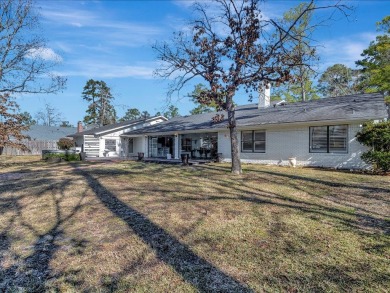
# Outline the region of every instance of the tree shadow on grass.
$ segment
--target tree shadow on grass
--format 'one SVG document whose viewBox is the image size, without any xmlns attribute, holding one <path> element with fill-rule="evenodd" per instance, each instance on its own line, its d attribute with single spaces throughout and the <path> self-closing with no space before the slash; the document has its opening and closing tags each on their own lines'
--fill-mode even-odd
<svg viewBox="0 0 390 293">
<path fill-rule="evenodd" d="M 76 169 L 75 172 L 83 176 L 100 201 L 115 215 L 127 223 L 128 227 L 155 251 L 157 258 L 173 268 L 186 281 L 202 292 L 252 292 L 252 290 L 225 273 L 195 253 L 188 247 L 136 210 L 132 208 L 118 198 L 89 173 L 81 169 Z"/>
<path fill-rule="evenodd" d="M 379 192 L 390 193 L 390 188 L 374 187 L 362 185 L 354 184 L 350 184 L 341 182 L 329 181 L 321 179 L 290 174 L 280 172 L 276 172 L 263 169 L 259 170 L 247 167 L 243 167 L 245 172 L 251 172 L 263 174 L 296 180 L 300 180 L 313 183 L 331 187 L 350 188 L 362 189 L 371 192 Z M 229 172 L 229 168 L 224 166 L 208 165 L 204 165 L 200 166 L 197 166 L 197 168 L 201 169 L 219 171 L 225 172 Z M 319 167 L 316 171 L 322 171 Z M 386 200 L 388 204 L 390 201 Z M 329 170 L 323 170 L 329 172 Z M 342 172 L 340 171 L 334 171 L 337 172 Z"/>
<path fill-rule="evenodd" d="M 382 215 L 375 216 L 373 212 L 360 207 L 355 210 L 350 209 L 351 206 L 347 203 L 338 203 L 339 206 L 329 205 L 325 202 L 301 199 L 280 193 L 272 192 L 256 187 L 245 181 L 232 183 L 231 181 L 221 178 L 214 178 L 213 187 L 215 195 L 210 194 L 200 195 L 196 193 L 182 192 L 180 197 L 165 197 L 155 200 L 155 202 L 179 202 L 190 201 L 194 202 L 227 200 L 234 201 L 251 202 L 255 204 L 278 206 L 296 211 L 303 212 L 315 216 L 315 215 L 332 219 L 346 227 L 357 229 L 358 233 L 371 234 L 375 231 L 385 235 L 390 235 L 390 222 Z M 182 190 L 196 190 L 197 185 L 196 180 L 190 180 L 181 183 Z M 301 190 L 296 184 L 289 183 L 294 189 Z M 154 192 L 155 190 L 145 187 L 144 191 Z M 134 186 L 133 191 L 142 190 Z M 170 191 L 167 189 L 159 191 L 165 192 Z"/>
<path fill-rule="evenodd" d="M 311 200 L 303 200 L 283 194 L 273 193 L 254 187 L 244 180 L 233 184 L 231 181 L 219 176 L 224 171 L 229 172 L 227 168 L 210 165 L 196 166 L 197 171 L 207 171 L 206 175 L 212 172 L 213 188 L 218 191 L 217 193 L 223 196 L 198 197 L 198 193 L 189 194 L 188 190 L 194 190 L 194 185 L 199 183 L 199 174 L 195 174 L 193 180 L 186 180 L 181 183 L 181 194 L 187 194 L 186 196 L 182 196 L 176 201 L 182 201 L 189 200 L 194 201 L 232 199 L 257 203 L 258 204 L 267 204 L 276 205 L 301 211 L 306 213 L 315 214 L 331 218 L 336 219 L 341 223 L 352 228 L 356 228 L 361 232 L 367 232 L 371 233 L 374 230 L 389 235 L 390 231 L 390 222 L 383 218 L 383 211 L 382 215 L 374 210 L 365 209 L 363 205 L 355 206 L 346 201 L 339 200 L 335 196 L 339 196 L 339 189 L 329 190 L 328 199 L 340 206 L 328 205 L 324 202 L 319 202 Z M 363 185 L 358 185 L 327 181 L 314 178 L 307 177 L 260 170 L 250 170 L 256 174 L 261 173 L 265 174 L 264 178 L 259 177 L 256 181 L 263 180 L 267 182 L 274 183 L 286 184 L 285 179 L 286 175 L 294 181 L 287 184 L 295 189 L 306 193 L 314 197 L 324 198 L 316 195 L 314 191 L 322 186 L 327 187 L 340 187 L 368 192 L 382 192 L 384 188 L 379 188 Z M 176 200 L 163 195 L 167 193 L 171 194 L 177 190 L 177 186 L 167 186 L 156 188 L 152 185 L 143 187 L 133 186 L 132 191 L 140 193 L 153 193 L 158 192 L 165 198 L 161 201 L 167 202 Z M 131 170 L 117 170 L 111 173 L 111 170 L 98 169 L 88 170 L 88 174 L 95 176 L 105 175 L 109 174 L 110 176 L 129 175 L 137 176 L 137 173 Z M 308 188 L 304 188 L 299 182 L 307 182 Z M 354 192 L 353 197 L 360 197 L 365 195 Z M 386 199 L 380 198 L 381 203 L 386 204 Z M 269 175 L 274 176 L 275 180 L 268 179 Z M 161 177 L 161 168 L 158 171 Z M 152 169 L 153 175 L 156 170 Z M 226 197 L 228 195 L 233 197 Z"/>
<path fill-rule="evenodd" d="M 12 197 L 0 205 L 0 211 L 12 213 L 9 222 L 5 228 L 1 230 L 0 237 L 0 292 L 44 292 L 48 287 L 48 280 L 55 277 L 50 267 L 50 262 L 56 252 L 60 247 L 57 242 L 61 238 L 65 236 L 63 229 L 65 224 L 83 207 L 83 200 L 86 195 L 85 193 L 80 197 L 76 205 L 65 215 L 61 209 L 61 205 L 66 198 L 65 191 L 66 187 L 71 184 L 71 180 L 64 180 L 59 183 L 46 178 L 46 180 L 39 179 L 35 180 L 27 180 L 28 183 L 19 181 L 14 183 L 7 184 L 10 190 L 20 190 L 29 188 L 33 186 L 45 184 L 46 188 L 40 190 L 40 194 L 31 194 L 23 196 Z M 42 196 L 46 191 L 50 191 L 54 203 L 55 219 L 51 229 L 43 233 L 38 231 L 32 224 L 24 219 L 23 214 L 23 205 L 20 201 L 26 197 Z M 32 252 L 29 256 L 25 257 L 12 253 L 10 249 L 15 236 L 11 236 L 16 222 L 36 237 L 34 244 L 30 247 Z M 85 247 L 85 241 L 77 239 L 71 239 L 72 245 L 80 253 Z M 4 266 L 5 255 L 12 260 L 12 264 Z"/>
</svg>

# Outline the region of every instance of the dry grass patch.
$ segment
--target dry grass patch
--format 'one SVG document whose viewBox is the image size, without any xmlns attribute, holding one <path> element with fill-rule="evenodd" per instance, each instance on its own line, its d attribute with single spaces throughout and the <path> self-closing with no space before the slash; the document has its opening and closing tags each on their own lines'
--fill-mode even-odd
<svg viewBox="0 0 390 293">
<path fill-rule="evenodd" d="M 390 178 L 314 169 L 296 169 L 250 165 L 245 166 L 244 175 L 238 177 L 230 174 L 228 165 L 218 164 L 195 167 L 168 166 L 133 162 L 111 163 L 63 163 L 52 165 L 37 161 L 24 164 L 3 163 L 0 176 L 21 171 L 25 176 L 0 181 L 0 291 L 38 291 L 165 292 L 227 291 L 231 292 L 318 291 L 352 291 L 385 292 L 390 285 L 389 216 Z"/>
</svg>

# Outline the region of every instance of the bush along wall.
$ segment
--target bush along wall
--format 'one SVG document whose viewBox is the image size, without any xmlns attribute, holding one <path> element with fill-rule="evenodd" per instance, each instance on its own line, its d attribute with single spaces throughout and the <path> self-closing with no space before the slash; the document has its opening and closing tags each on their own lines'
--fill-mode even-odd
<svg viewBox="0 0 390 293">
<path fill-rule="evenodd" d="M 363 161 L 367 163 L 372 164 L 375 171 L 383 172 L 386 173 L 390 171 L 390 121 L 387 121 L 378 123 L 370 122 L 364 124 L 362 130 L 356 134 L 357 140 L 364 145 L 369 147 L 371 149 L 367 152 L 363 153 L 361 157 Z"/>
<path fill-rule="evenodd" d="M 43 155 L 43 159 L 46 160 L 57 158 L 61 159 L 59 160 L 70 161 L 80 161 L 80 154 L 77 153 L 72 151 L 51 151 L 44 154 Z"/>
</svg>

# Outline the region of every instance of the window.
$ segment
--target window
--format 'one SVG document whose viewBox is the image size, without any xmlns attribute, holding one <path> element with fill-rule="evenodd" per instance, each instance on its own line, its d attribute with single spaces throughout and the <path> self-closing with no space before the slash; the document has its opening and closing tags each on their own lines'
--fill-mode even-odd
<svg viewBox="0 0 390 293">
<path fill-rule="evenodd" d="M 128 153 L 130 153 L 130 154 L 134 152 L 133 149 L 133 147 L 134 143 L 133 138 L 129 138 L 128 143 Z"/>
<path fill-rule="evenodd" d="M 113 151 L 114 153 L 116 150 L 116 140 L 112 139 L 105 139 L 105 150 L 109 151 Z"/>
<path fill-rule="evenodd" d="M 182 145 L 181 150 L 182 148 L 182 151 L 190 152 L 192 150 L 191 146 L 192 148 L 192 142 L 191 138 L 183 138 L 181 141 Z"/>
<path fill-rule="evenodd" d="M 347 153 L 348 137 L 348 125 L 336 125 L 334 126 L 328 126 L 310 127 L 310 153 Z"/>
<path fill-rule="evenodd" d="M 252 152 L 265 153 L 265 142 L 266 138 L 265 131 L 263 130 L 261 131 L 242 131 L 241 142 L 241 152 Z"/>
</svg>

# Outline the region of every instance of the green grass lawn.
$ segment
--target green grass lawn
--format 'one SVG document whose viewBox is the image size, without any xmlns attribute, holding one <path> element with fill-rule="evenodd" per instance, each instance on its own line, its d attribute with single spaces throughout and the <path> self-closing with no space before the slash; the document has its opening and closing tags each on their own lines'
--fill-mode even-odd
<svg viewBox="0 0 390 293">
<path fill-rule="evenodd" d="M 245 165 L 243 176 L 230 175 L 228 164 L 215 164 L 187 167 L 126 162 L 72 163 L 48 164 L 35 157 L 13 159 L 0 157 L 0 291 L 57 292 L 285 292 L 386 292 L 390 286 L 390 221 L 390 176 L 375 176 L 317 169 Z"/>
</svg>

